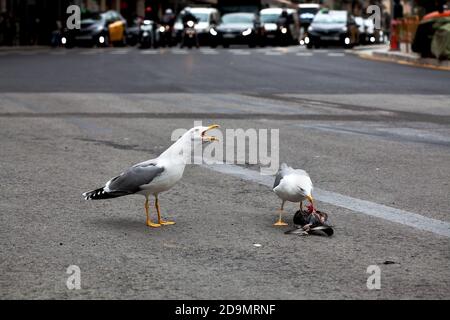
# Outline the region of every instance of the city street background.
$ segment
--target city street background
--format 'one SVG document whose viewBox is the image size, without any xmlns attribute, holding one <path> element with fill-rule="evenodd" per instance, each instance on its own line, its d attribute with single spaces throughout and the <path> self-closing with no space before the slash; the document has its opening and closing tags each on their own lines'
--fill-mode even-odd
<svg viewBox="0 0 450 320">
<path fill-rule="evenodd" d="M 266 299 L 359 298 L 376 299 L 444 299 L 450 296 L 450 256 L 448 230 L 446 235 L 368 215 L 365 208 L 353 211 L 326 201 L 317 201 L 318 208 L 328 213 L 336 231 L 333 237 L 300 237 L 283 234 L 288 228 L 273 228 L 280 202 L 270 188 L 243 177 L 225 173 L 203 166 L 188 165 L 180 184 L 160 196 L 163 217 L 176 221 L 176 225 L 153 229 L 145 225 L 144 199 L 138 195 L 103 201 L 84 201 L 80 193 L 97 187 L 132 164 L 155 157 L 171 144 L 170 137 L 174 129 L 192 127 L 195 120 L 202 120 L 205 125 L 216 123 L 222 128 L 276 128 L 280 130 L 280 161 L 309 171 L 316 188 L 438 220 L 445 228 L 450 222 L 450 109 L 450 72 L 361 59 L 350 50 L 333 48 L 313 50 L 292 46 L 282 47 L 184 50 L 177 48 L 139 50 L 135 48 L 75 49 L 20 48 L 0 51 L 0 181 L 2 196 L 0 203 L 1 270 L 0 277 L 0 298 Z M 378 265 L 381 269 L 381 290 L 369 290 L 366 285 L 368 265 Z M 81 270 L 81 290 L 68 290 L 66 268 L 77 264 Z M 291 223 L 296 206 L 288 204 L 286 219 Z M 259 171 L 259 166 L 244 166 L 248 173 Z"/>
</svg>

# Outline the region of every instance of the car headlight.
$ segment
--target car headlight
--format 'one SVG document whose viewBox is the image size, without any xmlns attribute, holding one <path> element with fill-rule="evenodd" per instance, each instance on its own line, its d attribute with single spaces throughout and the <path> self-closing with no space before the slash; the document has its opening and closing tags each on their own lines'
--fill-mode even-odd
<svg viewBox="0 0 450 320">
<path fill-rule="evenodd" d="M 252 33 L 252 29 L 250 28 L 246 29 L 246 30 L 242 32 L 242 35 L 247 36 L 251 34 Z"/>
<path fill-rule="evenodd" d="M 213 28 L 210 29 L 210 34 L 214 36 L 216 36 L 218 34 L 216 30 Z"/>
<path fill-rule="evenodd" d="M 346 32 L 347 32 L 347 27 L 345 26 L 341 28 L 341 31 Z"/>
<path fill-rule="evenodd" d="M 187 26 L 192 28 L 194 26 L 194 22 L 191 20 L 187 22 Z"/>
<path fill-rule="evenodd" d="M 310 25 L 307 30 L 307 32 L 313 31 L 314 29 L 315 28 L 311 25 Z"/>
<path fill-rule="evenodd" d="M 287 28 L 283 27 L 281 29 L 281 33 L 286 34 L 287 32 Z"/>
</svg>

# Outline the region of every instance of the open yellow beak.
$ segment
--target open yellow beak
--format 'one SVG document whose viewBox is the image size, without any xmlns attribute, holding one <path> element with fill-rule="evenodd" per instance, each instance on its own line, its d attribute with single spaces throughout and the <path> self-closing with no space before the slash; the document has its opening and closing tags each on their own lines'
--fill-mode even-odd
<svg viewBox="0 0 450 320">
<path fill-rule="evenodd" d="M 216 124 L 215 124 L 208 126 L 206 130 L 202 132 L 202 138 L 207 141 L 213 142 L 214 141 L 219 141 L 219 139 L 217 137 L 213 136 L 208 136 L 207 137 L 206 132 L 211 130 L 214 129 L 220 128 L 220 126 Z"/>
</svg>

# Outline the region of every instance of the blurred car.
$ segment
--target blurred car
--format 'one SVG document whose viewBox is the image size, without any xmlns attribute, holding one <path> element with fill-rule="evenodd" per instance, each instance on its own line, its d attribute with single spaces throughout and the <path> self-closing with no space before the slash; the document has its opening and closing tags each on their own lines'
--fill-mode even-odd
<svg viewBox="0 0 450 320">
<path fill-rule="evenodd" d="M 142 23 L 142 18 L 137 17 L 139 18 L 134 19 L 128 26 L 127 30 L 126 31 L 126 41 L 127 45 L 134 46 L 139 42 L 140 27 Z"/>
<path fill-rule="evenodd" d="M 216 35 L 218 43 L 221 43 L 223 47 L 228 47 L 232 44 L 246 44 L 250 47 L 254 47 L 258 44 L 261 44 L 262 37 L 261 26 L 259 18 L 257 14 L 240 12 L 238 13 L 231 13 L 223 15 L 221 21 L 216 30 L 217 35 Z"/>
<path fill-rule="evenodd" d="M 263 40 L 265 44 L 297 44 L 300 36 L 299 22 L 296 10 L 290 9 L 285 9 L 287 14 L 287 19 L 283 25 L 280 24 L 281 14 L 282 16 L 283 9 L 279 8 L 267 8 L 261 10 L 259 15 L 262 27 Z"/>
<path fill-rule="evenodd" d="M 355 20 L 356 25 L 357 23 L 359 34 L 359 43 L 361 44 L 365 44 L 366 38 L 367 37 L 366 33 L 366 29 L 363 17 L 358 16 L 354 18 Z"/>
<path fill-rule="evenodd" d="M 376 29 L 374 23 L 372 19 L 365 19 L 361 17 L 355 17 L 355 21 L 358 27 L 359 33 L 359 43 L 362 44 L 372 44 L 379 43 L 383 42 L 383 31 L 379 29 Z"/>
<path fill-rule="evenodd" d="M 61 39 L 62 44 L 67 47 L 71 47 L 79 45 L 93 46 L 94 45 L 106 47 L 111 43 L 117 45 L 126 45 L 126 33 L 127 25 L 126 21 L 118 12 L 110 10 L 102 13 L 90 13 L 82 14 L 80 25 L 80 29 L 65 30 Z"/>
<path fill-rule="evenodd" d="M 220 20 L 220 15 L 217 9 L 213 8 L 193 7 L 195 8 L 190 8 L 190 12 L 196 17 L 198 21 L 194 28 L 195 28 L 200 45 L 211 45 L 215 46 L 217 44 L 216 35 L 216 27 Z M 178 16 L 174 25 L 173 36 L 176 40 L 176 42 L 180 42 L 183 29 L 182 17 L 180 13 Z"/>
<path fill-rule="evenodd" d="M 320 4 L 312 3 L 306 3 L 302 4 L 298 4 L 298 14 L 300 22 L 300 26 L 304 28 L 305 31 L 309 26 L 313 20 L 316 14 L 319 10 L 320 8 Z"/>
<path fill-rule="evenodd" d="M 317 13 L 310 26 L 308 27 L 307 34 L 303 40 L 309 49 L 315 47 L 317 48 L 323 45 L 331 45 L 329 44 L 339 45 L 350 48 L 358 44 L 359 40 L 359 32 L 358 27 L 352 15 L 346 11 L 340 10 L 322 10 Z"/>
<path fill-rule="evenodd" d="M 384 35 L 382 30 L 380 29 L 376 29 L 374 23 L 373 19 L 364 19 L 365 33 L 366 37 L 365 39 L 365 43 L 383 43 L 384 41 Z"/>
</svg>

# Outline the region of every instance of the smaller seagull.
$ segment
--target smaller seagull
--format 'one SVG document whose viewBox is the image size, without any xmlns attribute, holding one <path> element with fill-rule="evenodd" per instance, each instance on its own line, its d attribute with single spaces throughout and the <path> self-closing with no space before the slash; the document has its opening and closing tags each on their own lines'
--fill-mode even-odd
<svg viewBox="0 0 450 320">
<path fill-rule="evenodd" d="M 284 205 L 286 201 L 297 203 L 298 201 L 300 204 L 300 210 L 304 211 L 302 203 L 306 198 L 314 207 L 312 193 L 313 189 L 313 185 L 308 173 L 306 171 L 299 169 L 294 169 L 283 162 L 280 169 L 276 175 L 273 190 L 282 201 L 281 207 L 279 210 L 279 220 L 273 225 L 278 226 L 285 226 L 288 224 L 282 221 L 282 214 L 284 211 Z"/>
<path fill-rule="evenodd" d="M 159 193 L 166 191 L 173 187 L 182 177 L 186 163 L 191 154 L 191 150 L 197 144 L 201 144 L 205 142 L 219 141 L 216 137 L 207 135 L 206 132 L 219 127 L 218 125 L 212 125 L 208 127 L 200 126 L 190 129 L 157 158 L 145 161 L 137 164 L 129 168 L 119 175 L 106 182 L 105 186 L 82 194 L 85 200 L 97 200 L 113 198 L 134 194 L 140 194 L 145 196 L 146 225 L 150 227 L 160 227 L 163 225 L 171 225 L 175 222 L 161 220 L 161 217 L 158 197 Z M 155 196 L 155 207 L 158 219 L 156 223 L 151 222 L 149 215 L 149 195 Z"/>
</svg>

